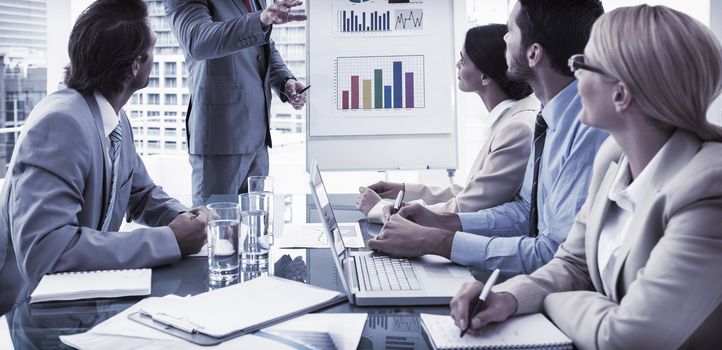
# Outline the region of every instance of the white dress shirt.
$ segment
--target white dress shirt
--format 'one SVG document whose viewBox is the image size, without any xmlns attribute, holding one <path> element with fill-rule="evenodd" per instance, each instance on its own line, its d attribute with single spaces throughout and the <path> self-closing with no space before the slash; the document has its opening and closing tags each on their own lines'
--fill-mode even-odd
<svg viewBox="0 0 722 350">
<path fill-rule="evenodd" d="M 107 99 L 101 94 L 95 90 L 94 96 L 98 104 L 103 124 L 104 131 L 107 142 L 106 153 L 111 158 L 110 151 L 110 140 L 109 136 L 112 132 L 117 126 L 120 120 L 119 116 L 114 109 Z"/>
<path fill-rule="evenodd" d="M 611 291 L 615 288 L 617 282 L 612 280 L 614 267 L 617 262 L 619 249 L 627 238 L 627 233 L 631 224 L 637 204 L 644 199 L 646 194 L 654 190 L 650 182 L 650 176 L 655 173 L 663 154 L 668 148 L 666 143 L 645 167 L 636 179 L 632 179 L 627 157 L 622 158 L 616 175 L 609 192 L 608 197 L 611 202 L 604 220 L 604 224 L 599 237 L 597 261 L 604 289 L 606 295 L 612 295 Z"/>
</svg>

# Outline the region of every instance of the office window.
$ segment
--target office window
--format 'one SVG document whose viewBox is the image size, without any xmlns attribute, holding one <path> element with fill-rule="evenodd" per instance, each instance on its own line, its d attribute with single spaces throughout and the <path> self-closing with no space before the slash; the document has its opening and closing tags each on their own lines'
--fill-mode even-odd
<svg viewBox="0 0 722 350">
<path fill-rule="evenodd" d="M 175 141 L 166 141 L 165 144 L 165 149 L 168 149 L 172 150 L 176 149 L 176 145 L 177 145 Z"/>
<path fill-rule="evenodd" d="M 176 136 L 177 130 L 176 128 L 165 128 L 164 130 L 164 134 L 167 136 Z"/>
<path fill-rule="evenodd" d="M 156 117 L 160 115 L 160 112 L 158 111 L 148 111 L 148 117 Z"/>
<path fill-rule="evenodd" d="M 165 78 L 165 87 L 167 87 L 171 88 L 176 87 L 177 83 L 177 82 L 176 78 Z"/>
<path fill-rule="evenodd" d="M 148 87 L 159 87 L 159 78 L 155 77 L 150 77 L 149 80 Z"/>
<path fill-rule="evenodd" d="M 189 94 L 182 94 L 182 104 L 184 105 L 188 105 L 190 97 Z"/>
<path fill-rule="evenodd" d="M 160 135 L 160 128 L 158 127 L 149 127 L 147 133 L 147 135 L 152 136 L 156 136 Z"/>
<path fill-rule="evenodd" d="M 165 62 L 165 66 L 164 71 L 165 77 L 175 77 L 176 75 L 176 63 L 174 62 Z"/>
<path fill-rule="evenodd" d="M 164 97 L 165 102 L 163 103 L 166 105 L 176 105 L 177 103 L 177 95 L 175 94 L 165 94 Z"/>
<path fill-rule="evenodd" d="M 177 112 L 175 111 L 166 111 L 165 113 L 164 111 L 164 116 L 176 116 L 177 114 Z"/>
<path fill-rule="evenodd" d="M 148 94 L 148 104 L 151 105 L 159 105 L 160 103 L 160 98 L 159 94 Z M 149 115 L 150 117 L 150 114 Z"/>
<path fill-rule="evenodd" d="M 147 148 L 150 149 L 160 149 L 160 142 L 156 140 L 149 140 L 147 143 Z"/>
</svg>

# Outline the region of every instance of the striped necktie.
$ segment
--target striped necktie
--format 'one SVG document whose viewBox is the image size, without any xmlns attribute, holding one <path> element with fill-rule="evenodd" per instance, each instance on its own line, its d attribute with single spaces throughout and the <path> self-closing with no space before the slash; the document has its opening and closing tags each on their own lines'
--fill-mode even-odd
<svg viewBox="0 0 722 350">
<path fill-rule="evenodd" d="M 548 126 L 543 118 L 541 110 L 537 116 L 535 125 L 534 136 L 534 156 L 533 179 L 531 192 L 529 237 L 536 237 L 538 233 L 538 180 L 540 169 L 540 162 L 545 142 L 546 132 Z"/>
<path fill-rule="evenodd" d="M 115 202 L 116 200 L 116 194 L 118 182 L 118 169 L 120 161 L 120 157 L 122 142 L 122 121 L 119 121 L 119 123 L 109 136 L 110 140 L 112 169 L 112 177 L 110 201 L 109 202 L 101 230 L 104 231 L 108 231 L 111 220 Z"/>
</svg>

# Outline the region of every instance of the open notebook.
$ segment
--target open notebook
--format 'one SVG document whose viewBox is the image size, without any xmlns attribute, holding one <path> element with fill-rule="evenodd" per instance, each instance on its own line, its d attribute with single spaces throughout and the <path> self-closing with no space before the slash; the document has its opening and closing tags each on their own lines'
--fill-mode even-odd
<svg viewBox="0 0 722 350">
<path fill-rule="evenodd" d="M 152 273 L 151 269 L 129 269 L 125 270 L 110 270 L 62 273 L 45 275 L 31 295 L 30 303 L 61 300 L 72 300 L 92 298 L 105 298 L 129 296 L 147 295 L 151 293 L 151 279 Z"/>
<path fill-rule="evenodd" d="M 422 326 L 435 349 L 535 349 L 539 348 L 550 349 L 572 349 L 573 342 L 540 313 L 513 317 L 501 323 L 491 324 L 486 327 L 482 335 L 476 336 L 470 334 L 460 337 L 460 330 L 449 315 L 421 314 Z"/>
</svg>

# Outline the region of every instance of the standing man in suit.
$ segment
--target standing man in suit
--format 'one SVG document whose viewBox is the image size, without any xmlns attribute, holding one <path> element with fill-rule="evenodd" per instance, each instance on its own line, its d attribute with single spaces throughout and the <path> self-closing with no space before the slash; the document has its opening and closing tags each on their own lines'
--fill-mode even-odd
<svg viewBox="0 0 722 350">
<path fill-rule="evenodd" d="M 581 124 L 578 118 L 581 106 L 576 80 L 565 64 L 570 56 L 583 50 L 595 20 L 604 13 L 600 0 L 519 0 L 510 14 L 508 24 L 506 60 L 509 68 L 507 74 L 512 78 L 528 82 L 543 106 L 536 119 L 531 156 L 528 163 L 519 199 L 476 212 L 452 214 L 436 214 L 419 205 L 405 207 L 391 217 L 378 237 L 369 241 L 369 247 L 395 255 L 414 256 L 431 253 L 446 257 L 457 263 L 488 271 L 500 268 L 502 278 L 529 273 L 542 266 L 552 258 L 559 245 L 565 240 L 576 214 L 586 198 L 591 177 L 593 161 L 599 147 L 608 136 L 606 132 Z"/>
<path fill-rule="evenodd" d="M 20 298 L 33 290 L 44 274 L 59 272 L 149 267 L 178 261 L 182 255 L 198 252 L 205 240 L 206 213 L 199 209 L 189 211 L 178 201 L 167 196 L 149 177 L 135 149 L 129 120 L 121 108 L 136 91 L 146 86 L 153 63 L 154 35 L 147 20 L 147 5 L 141 0 L 98 0 L 89 6 L 77 19 L 69 39 L 70 64 L 65 81 L 68 88 L 49 95 L 35 107 L 24 126 L 14 150 L 0 202 L 0 314 L 4 313 Z M 124 216 L 151 227 L 117 233 Z"/>
<path fill-rule="evenodd" d="M 303 83 L 298 82 L 286 66 L 270 37 L 273 25 L 305 20 L 307 16 L 291 14 L 292 8 L 301 5 L 300 1 L 283 0 L 266 7 L 266 0 L 164 0 L 167 20 L 185 53 L 191 96 L 187 116 L 187 129 L 192 177 L 193 204 L 202 205 L 212 194 L 234 194 L 246 192 L 248 176 L 267 175 L 269 170 L 268 147 L 272 146 L 269 125 L 271 88 L 276 89 L 283 102 L 288 102 L 296 109 L 302 108 L 306 101 Z"/>
</svg>

